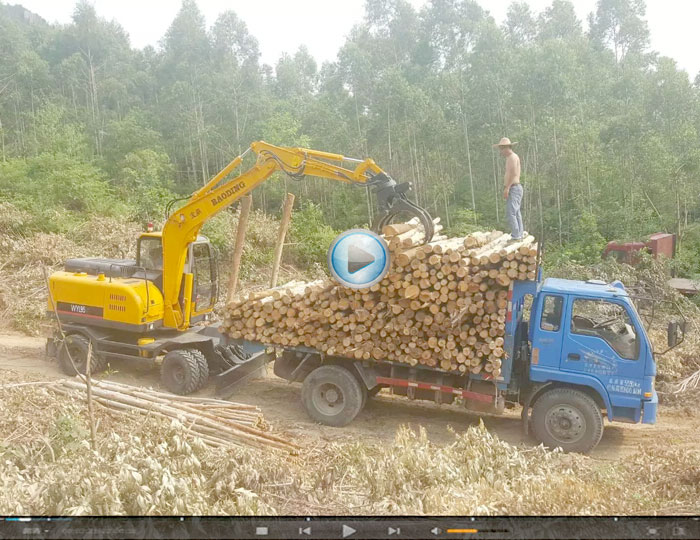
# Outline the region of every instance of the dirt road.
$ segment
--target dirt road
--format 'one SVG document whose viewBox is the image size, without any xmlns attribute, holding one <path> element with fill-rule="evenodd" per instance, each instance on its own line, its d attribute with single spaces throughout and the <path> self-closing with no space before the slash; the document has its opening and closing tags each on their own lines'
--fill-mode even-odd
<svg viewBox="0 0 700 540">
<path fill-rule="evenodd" d="M 381 394 L 373 400 L 352 424 L 344 428 L 334 428 L 317 424 L 309 419 L 300 403 L 300 384 L 292 385 L 272 375 L 253 380 L 237 391 L 232 400 L 259 406 L 267 419 L 277 431 L 286 433 L 296 440 L 313 444 L 334 441 L 361 439 L 370 442 L 380 442 L 392 439 L 398 425 L 407 424 L 415 428 L 423 426 L 434 443 L 446 444 L 453 440 L 450 428 L 459 432 L 468 426 L 479 422 L 480 417 L 453 406 L 440 406 L 424 402 L 409 402 L 402 398 Z M 657 425 L 607 424 L 602 441 L 592 454 L 595 459 L 616 460 L 632 453 L 642 444 L 700 447 L 700 416 L 675 409 L 661 408 Z M 65 377 L 55 362 L 46 360 L 44 354 L 44 339 L 13 333 L 0 333 L 0 372 L 13 379 L 46 380 Z M 535 445 L 535 440 L 522 436 L 519 419 L 519 411 L 508 411 L 504 416 L 483 416 L 486 427 L 500 438 L 513 444 Z M 157 369 L 145 370 L 136 366 L 120 366 L 101 377 L 129 384 L 159 387 L 159 378 Z M 211 386 L 200 391 L 202 395 L 212 394 Z"/>
</svg>

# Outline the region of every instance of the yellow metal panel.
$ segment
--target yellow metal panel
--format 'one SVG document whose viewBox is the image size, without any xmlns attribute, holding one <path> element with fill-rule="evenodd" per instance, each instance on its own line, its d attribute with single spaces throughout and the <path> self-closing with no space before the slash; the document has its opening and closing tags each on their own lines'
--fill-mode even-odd
<svg viewBox="0 0 700 540">
<path fill-rule="evenodd" d="M 193 277 L 194 277 L 192 273 L 185 273 L 184 276 L 184 290 L 183 294 L 184 302 L 184 312 L 185 316 L 184 325 L 188 327 L 190 323 L 191 317 L 191 312 L 193 308 L 192 296 L 193 288 Z"/>
<path fill-rule="evenodd" d="M 153 322 L 162 319 L 163 311 L 163 301 L 162 294 L 154 284 L 138 278 L 110 278 L 102 279 L 98 276 L 60 271 L 50 275 L 51 297 L 48 303 L 48 309 L 53 310 L 54 306 L 62 313 L 87 318 L 99 318 L 104 320 L 129 324 L 139 324 Z"/>
</svg>

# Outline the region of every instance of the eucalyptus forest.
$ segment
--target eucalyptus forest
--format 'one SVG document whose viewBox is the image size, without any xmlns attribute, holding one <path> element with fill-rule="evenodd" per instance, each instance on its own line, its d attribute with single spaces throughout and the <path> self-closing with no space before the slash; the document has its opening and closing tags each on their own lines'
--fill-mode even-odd
<svg viewBox="0 0 700 540">
<path fill-rule="evenodd" d="M 537 13 L 524 2 L 512 2 L 504 21 L 498 21 L 476 0 L 430 0 L 418 9 L 405 0 L 366 0 L 364 18 L 354 26 L 333 61 L 319 65 L 304 46 L 269 65 L 260 61 L 260 44 L 235 11 L 222 12 L 209 28 L 195 0 L 185 0 L 157 47 L 135 48 L 118 21 L 106 20 L 90 2 L 77 2 L 69 25 L 50 24 L 19 5 L 0 4 L 0 204 L 9 204 L 32 217 L 22 227 L 59 233 L 87 215 L 110 215 L 129 220 L 162 222 L 165 202 L 198 188 L 255 140 L 331 151 L 358 158 L 371 157 L 399 181 L 412 181 L 415 199 L 454 232 L 505 226 L 502 188 L 503 162 L 491 145 L 505 135 L 518 144 L 525 193 L 523 211 L 526 228 L 541 237 L 553 252 L 580 262 L 595 259 L 606 241 L 640 239 L 659 230 L 679 236 L 683 271 L 700 272 L 700 205 L 700 79 L 651 49 L 644 0 L 600 0 L 586 21 L 578 19 L 572 2 L 559 0 Z M 277 215 L 285 192 L 294 192 L 303 211 L 335 230 L 370 223 L 373 208 L 364 189 L 316 179 L 299 181 L 280 175 L 254 190 L 254 208 Z"/>
</svg>

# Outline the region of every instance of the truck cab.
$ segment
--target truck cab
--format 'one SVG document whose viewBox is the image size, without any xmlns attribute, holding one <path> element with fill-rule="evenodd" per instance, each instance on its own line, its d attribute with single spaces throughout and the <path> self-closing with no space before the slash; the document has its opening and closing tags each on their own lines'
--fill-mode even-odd
<svg viewBox="0 0 700 540">
<path fill-rule="evenodd" d="M 608 284 L 599 280 L 581 281 L 549 278 L 538 284 L 536 291 L 529 290 L 533 297 L 528 333 L 529 351 L 524 409 L 532 408 L 532 427 L 537 437 L 549 446 L 560 446 L 566 450 L 586 451 L 596 445 L 602 435 L 604 413 L 610 421 L 654 423 L 656 419 L 658 399 L 654 386 L 656 367 L 652 346 L 630 296 L 619 281 Z M 514 291 L 515 305 L 522 305 L 528 286 L 518 291 L 517 283 Z"/>
</svg>

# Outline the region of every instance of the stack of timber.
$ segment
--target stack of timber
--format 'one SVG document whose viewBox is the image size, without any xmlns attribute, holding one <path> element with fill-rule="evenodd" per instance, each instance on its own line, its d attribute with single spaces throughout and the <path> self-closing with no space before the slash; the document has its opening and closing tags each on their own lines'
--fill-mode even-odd
<svg viewBox="0 0 700 540">
<path fill-rule="evenodd" d="M 383 233 L 391 252 L 391 269 L 382 281 L 366 289 L 350 289 L 328 279 L 307 283 L 294 282 L 272 289 L 256 292 L 240 298 L 227 306 L 221 330 L 234 338 L 250 340 L 283 347 L 305 346 L 314 348 L 326 354 L 380 362 L 386 360 L 414 365 L 419 364 L 454 372 L 482 373 L 485 377 L 499 377 L 501 373 L 509 285 L 516 280 L 531 280 L 535 278 L 537 246 L 532 235 L 518 241 L 510 241 L 510 235 L 497 231 L 474 233 L 464 238 L 439 238 L 422 245 L 416 222 L 386 226 Z"/>
<path fill-rule="evenodd" d="M 94 402 L 107 409 L 118 412 L 134 412 L 147 416 L 154 416 L 181 421 L 187 427 L 187 433 L 200 438 L 205 444 L 215 447 L 248 446 L 280 450 L 296 455 L 301 447 L 285 439 L 270 433 L 260 410 L 256 406 L 209 398 L 190 396 L 181 396 L 160 392 L 147 388 L 132 386 L 112 381 L 92 380 L 91 394 Z M 50 389 L 59 393 L 86 398 L 86 384 L 80 377 L 73 379 L 64 379 L 46 384 Z"/>
</svg>

